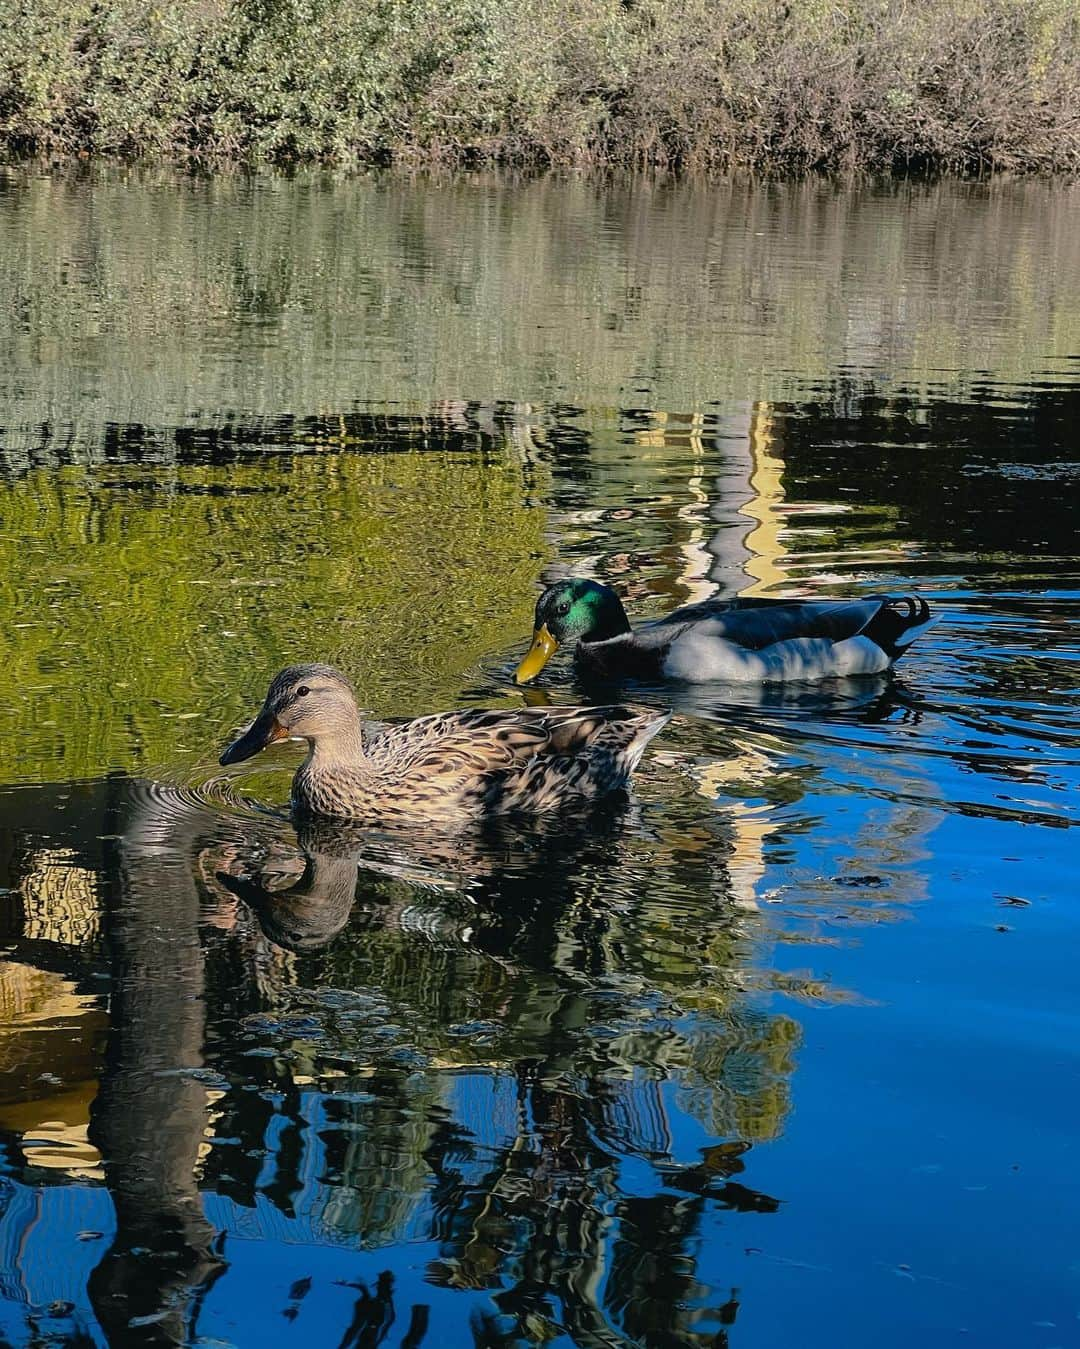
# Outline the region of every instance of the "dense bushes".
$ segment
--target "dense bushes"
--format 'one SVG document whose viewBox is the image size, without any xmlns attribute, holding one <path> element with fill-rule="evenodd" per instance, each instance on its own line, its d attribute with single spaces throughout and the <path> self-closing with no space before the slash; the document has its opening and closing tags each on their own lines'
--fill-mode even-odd
<svg viewBox="0 0 1080 1349">
<path fill-rule="evenodd" d="M 8 155 L 96 153 L 218 160 L 450 163 L 506 162 L 533 165 L 628 165 L 692 170 L 929 167 L 1067 169 L 1080 167 L 1080 7 L 1072 0 L 775 0 L 53 0 L 0 0 L 0 146 Z"/>
</svg>

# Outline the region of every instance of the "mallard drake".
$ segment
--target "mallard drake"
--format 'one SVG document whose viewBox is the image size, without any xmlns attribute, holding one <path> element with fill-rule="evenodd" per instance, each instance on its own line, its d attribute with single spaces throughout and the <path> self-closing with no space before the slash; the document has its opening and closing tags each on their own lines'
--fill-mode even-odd
<svg viewBox="0 0 1080 1349">
<path fill-rule="evenodd" d="M 444 821 L 514 812 L 536 813 L 553 809 L 568 801 L 588 799 L 625 785 L 649 740 L 661 730 L 671 714 L 622 706 L 465 710 L 422 717 L 365 738 L 353 687 L 342 673 L 324 664 L 288 666 L 273 679 L 258 718 L 221 754 L 221 765 L 247 760 L 269 744 L 289 737 L 306 739 L 309 753 L 293 780 L 293 804 L 299 811 L 324 816 L 393 821 L 402 819 Z"/>
<path fill-rule="evenodd" d="M 836 676 L 877 674 L 889 668 L 934 621 L 926 601 L 911 595 L 874 595 L 859 599 L 810 601 L 746 598 L 714 599 L 683 607 L 634 631 L 617 594 L 612 588 L 587 579 L 568 579 L 548 587 L 537 602 L 532 646 L 517 668 L 514 679 L 520 684 L 534 680 L 559 645 L 574 642 L 577 666 L 583 675 L 610 680 L 624 679 L 761 682 L 815 680 Z"/>
</svg>

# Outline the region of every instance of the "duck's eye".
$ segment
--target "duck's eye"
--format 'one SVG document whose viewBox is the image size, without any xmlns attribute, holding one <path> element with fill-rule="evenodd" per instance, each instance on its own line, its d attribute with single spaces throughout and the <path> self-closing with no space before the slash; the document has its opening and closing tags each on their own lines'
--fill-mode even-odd
<svg viewBox="0 0 1080 1349">
<path fill-rule="evenodd" d="M 300 686 L 296 691 L 296 697 L 302 697 L 307 696 L 311 691 L 309 687 L 305 685 L 306 686 Z"/>
<path fill-rule="evenodd" d="M 564 617 L 569 613 L 571 606 L 569 602 L 563 602 L 558 606 L 557 611 L 558 616 Z"/>
</svg>

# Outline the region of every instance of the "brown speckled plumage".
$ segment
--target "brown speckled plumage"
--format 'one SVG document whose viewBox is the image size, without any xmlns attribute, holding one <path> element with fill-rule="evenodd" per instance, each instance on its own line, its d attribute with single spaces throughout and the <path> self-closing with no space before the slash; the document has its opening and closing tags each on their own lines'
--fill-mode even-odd
<svg viewBox="0 0 1080 1349">
<path fill-rule="evenodd" d="M 310 752 L 293 779 L 293 801 L 297 809 L 319 815 L 377 820 L 451 820 L 513 812 L 537 813 L 554 809 L 570 800 L 590 799 L 626 784 L 648 741 L 662 728 L 670 715 L 628 706 L 531 708 L 448 712 L 420 718 L 365 739 L 353 690 L 344 676 L 326 665 L 292 666 L 275 677 L 257 721 L 221 756 L 224 763 L 249 757 L 267 744 L 287 736 L 306 738 Z"/>
</svg>

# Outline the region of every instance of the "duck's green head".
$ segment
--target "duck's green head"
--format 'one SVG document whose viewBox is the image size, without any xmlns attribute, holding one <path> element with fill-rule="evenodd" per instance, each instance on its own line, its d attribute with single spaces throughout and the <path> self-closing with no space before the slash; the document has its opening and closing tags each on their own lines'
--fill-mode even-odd
<svg viewBox="0 0 1080 1349">
<path fill-rule="evenodd" d="M 544 591 L 536 605 L 532 645 L 515 672 L 515 683 L 524 684 L 536 677 L 559 645 L 568 642 L 605 640 L 630 631 L 630 625 L 619 597 L 613 589 L 590 580 L 573 578 L 555 583 Z"/>
</svg>

